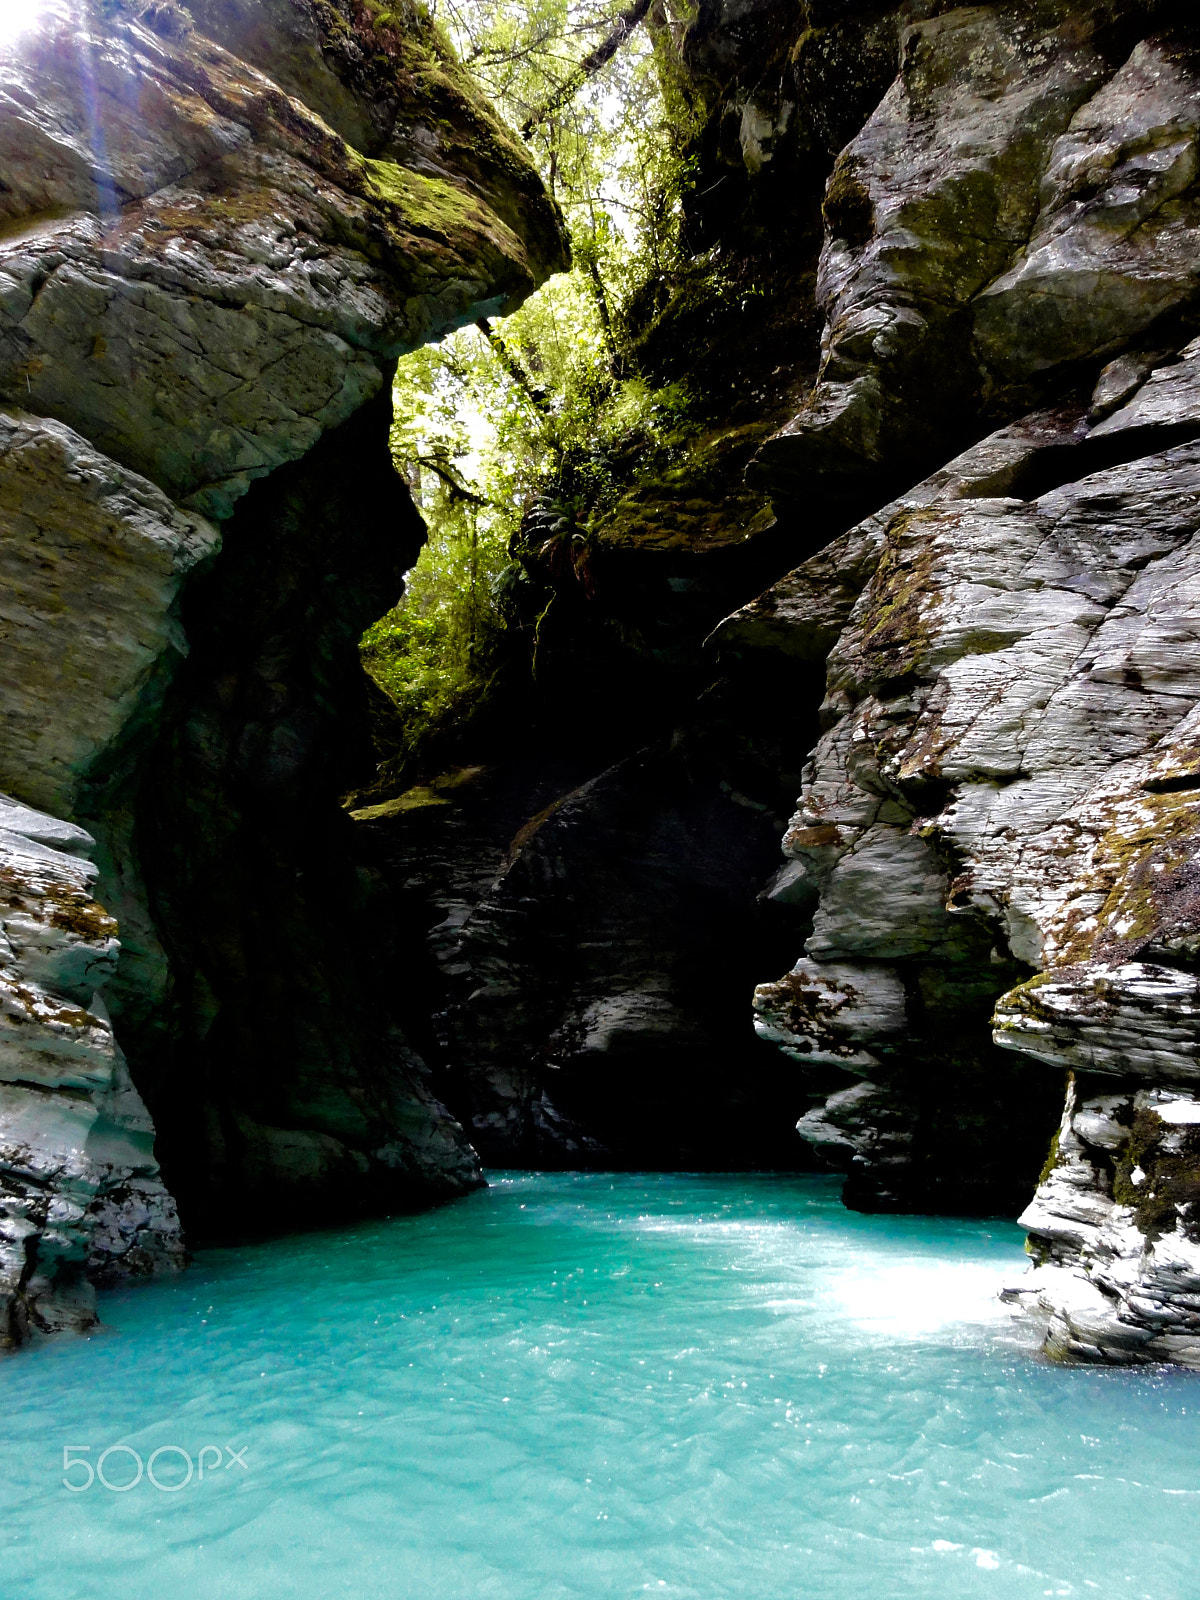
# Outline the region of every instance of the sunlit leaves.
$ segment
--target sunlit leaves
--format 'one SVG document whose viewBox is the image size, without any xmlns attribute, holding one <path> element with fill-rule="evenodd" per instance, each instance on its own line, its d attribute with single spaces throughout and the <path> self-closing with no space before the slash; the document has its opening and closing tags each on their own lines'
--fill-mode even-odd
<svg viewBox="0 0 1200 1600">
<path fill-rule="evenodd" d="M 673 419 L 682 397 L 653 395 L 635 374 L 623 344 L 621 307 L 647 279 L 670 273 L 691 115 L 674 77 L 674 39 L 685 18 L 658 1 L 602 68 L 579 83 L 580 65 L 610 33 L 624 5 L 591 0 L 535 0 L 518 8 L 508 0 L 438 0 L 430 9 L 515 129 L 568 88 L 571 96 L 533 129 L 528 144 L 566 217 L 577 262 L 496 327 L 503 351 L 472 327 L 402 360 L 396 377 L 393 452 L 429 525 L 429 544 L 409 579 L 406 598 L 364 638 L 364 664 L 402 708 L 414 741 L 486 677 L 522 575 L 509 555 L 524 512 L 538 494 L 560 498 L 583 525 L 603 512 L 619 488 L 612 458 L 632 441 L 645 443 Z"/>
</svg>

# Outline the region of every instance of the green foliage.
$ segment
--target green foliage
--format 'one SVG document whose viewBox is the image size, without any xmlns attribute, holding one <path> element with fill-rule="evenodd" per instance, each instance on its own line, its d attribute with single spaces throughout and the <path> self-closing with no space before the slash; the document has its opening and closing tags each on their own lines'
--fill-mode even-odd
<svg viewBox="0 0 1200 1600">
<path fill-rule="evenodd" d="M 590 526 L 616 503 L 632 461 L 673 451 L 688 434 L 690 397 L 681 384 L 655 390 L 639 376 L 623 340 L 624 308 L 676 263 L 680 195 L 686 179 L 690 114 L 675 70 L 674 37 L 683 23 L 657 2 L 600 70 L 586 74 L 582 65 L 620 19 L 615 6 L 542 0 L 518 9 L 505 0 L 443 0 L 431 10 L 513 127 L 532 122 L 529 139 L 548 186 L 565 210 L 576 263 L 495 328 L 467 328 L 402 360 L 396 377 L 393 452 L 429 525 L 429 538 L 400 605 L 372 627 L 363 640 L 364 666 L 401 709 L 413 750 L 441 722 L 477 694 L 495 669 L 509 624 L 538 614 L 550 601 L 528 574 L 536 567 L 549 587 L 573 582 L 590 594 Z"/>
<path fill-rule="evenodd" d="M 590 257 L 596 259 L 609 292 L 621 297 L 650 270 L 661 271 L 670 263 L 695 116 L 677 65 L 677 43 L 691 13 L 685 3 L 669 6 L 656 0 L 640 25 L 627 26 L 634 9 L 608 0 L 533 0 L 519 7 L 506 0 L 439 0 L 436 14 L 454 40 L 464 62 L 514 128 L 528 127 L 547 106 L 557 108 L 529 129 L 528 142 L 550 190 L 563 207 L 576 245 L 580 271 L 591 277 Z M 595 75 L 579 82 L 582 64 L 613 34 L 621 34 L 621 46 Z"/>
<path fill-rule="evenodd" d="M 500 599 L 509 571 L 508 543 L 515 525 L 511 505 L 502 499 L 506 485 L 480 400 L 493 409 L 504 409 L 503 375 L 471 346 L 485 342 L 473 329 L 458 335 L 444 349 L 421 349 L 401 363 L 396 380 L 392 451 L 429 526 L 428 543 L 408 580 L 404 600 L 369 629 L 362 641 L 363 664 L 380 687 L 396 701 L 413 747 L 464 698 L 490 661 L 502 619 Z M 479 377 L 491 380 L 492 394 L 484 394 Z"/>
</svg>

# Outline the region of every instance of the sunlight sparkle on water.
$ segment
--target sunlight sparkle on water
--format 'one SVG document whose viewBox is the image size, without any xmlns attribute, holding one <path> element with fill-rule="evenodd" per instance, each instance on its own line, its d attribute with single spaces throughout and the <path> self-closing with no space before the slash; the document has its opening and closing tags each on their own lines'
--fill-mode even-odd
<svg viewBox="0 0 1200 1600">
<path fill-rule="evenodd" d="M 483 1192 L 431 1214 L 207 1253 L 184 1278 L 105 1297 L 106 1333 L 0 1359 L 0 1597 L 8 1600 L 627 1600 L 643 1594 L 685 1600 L 1195 1600 L 1200 1525 L 1200 1379 L 1187 1373 L 1053 1369 L 1037 1357 L 1035 1335 L 994 1298 L 1025 1260 L 1014 1224 L 852 1215 L 840 1206 L 835 1182 L 819 1178 L 502 1174 Z M 82 1447 L 91 1466 L 114 1444 L 104 1472 L 119 1488 L 64 1489 L 63 1446 Z M 154 1457 L 161 1490 L 133 1473 Z M 204 1479 L 181 1470 L 206 1450 Z"/>
<path fill-rule="evenodd" d="M 827 1290 L 832 1306 L 840 1306 L 859 1327 L 892 1337 L 914 1337 L 957 1326 L 1012 1325 L 1014 1316 L 998 1298 L 996 1268 L 985 1264 L 932 1261 L 913 1258 L 866 1268 L 854 1266 L 830 1273 Z"/>
</svg>

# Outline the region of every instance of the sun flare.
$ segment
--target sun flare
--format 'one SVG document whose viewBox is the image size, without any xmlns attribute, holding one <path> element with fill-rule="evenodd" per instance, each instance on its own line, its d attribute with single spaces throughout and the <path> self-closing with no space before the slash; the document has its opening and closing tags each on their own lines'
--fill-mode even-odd
<svg viewBox="0 0 1200 1600">
<path fill-rule="evenodd" d="M 0 49 L 8 46 L 33 25 L 45 8 L 46 0 L 0 0 Z"/>
</svg>

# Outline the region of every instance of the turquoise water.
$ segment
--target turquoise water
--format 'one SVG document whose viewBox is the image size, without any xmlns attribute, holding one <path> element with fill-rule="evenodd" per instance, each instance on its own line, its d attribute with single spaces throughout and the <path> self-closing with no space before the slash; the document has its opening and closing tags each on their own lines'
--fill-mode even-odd
<svg viewBox="0 0 1200 1600">
<path fill-rule="evenodd" d="M 1021 1235 L 1009 1224 L 861 1217 L 842 1210 L 834 1182 L 815 1178 L 515 1174 L 438 1213 L 205 1254 L 182 1280 L 105 1297 L 106 1332 L 0 1360 L 0 1600 L 376 1600 L 628 1600 L 642 1596 L 751 1600 L 965 1600 L 1054 1595 L 1195 1600 L 1200 1584 L 1200 1381 L 1187 1375 L 1050 1369 L 993 1294 L 1021 1257 Z M 63 1446 L 91 1446 L 86 1462 L 117 1443 L 101 1470 L 119 1486 L 164 1445 L 153 1472 L 128 1490 L 63 1488 Z"/>
</svg>

